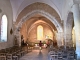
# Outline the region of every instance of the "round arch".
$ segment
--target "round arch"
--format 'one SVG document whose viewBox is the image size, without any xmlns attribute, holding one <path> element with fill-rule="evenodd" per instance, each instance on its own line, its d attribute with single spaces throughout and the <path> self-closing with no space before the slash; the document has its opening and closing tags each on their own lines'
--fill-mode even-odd
<svg viewBox="0 0 80 60">
<path fill-rule="evenodd" d="M 36 4 L 38 2 L 43 4 L 46 4 L 52 7 L 53 8 L 55 9 L 55 11 L 57 11 L 58 15 L 60 16 L 61 19 L 61 13 L 56 5 L 56 4 L 53 3 L 53 1 L 49 1 L 50 0 L 42 1 L 42 0 L 38 0 L 38 1 L 36 1 Z M 19 8 L 16 16 L 16 19 L 21 12 L 27 6 L 31 4 L 34 4 L 35 2 L 34 1 L 30 1 L 30 0 L 29 1 L 25 0 L 21 4 Z M 36 6 L 38 6 L 36 5 Z M 42 6 L 43 7 L 43 6 Z M 43 9 L 44 9 L 44 8 Z"/>
<path fill-rule="evenodd" d="M 38 23 L 35 24 L 35 23 L 31 25 L 31 27 L 29 28 L 29 31 L 28 31 L 28 36 L 32 28 L 33 28 L 34 25 L 37 25 Z M 48 23 L 43 22 L 42 24 L 45 24 L 48 25 L 52 30 L 51 31 L 53 32 L 53 28 Z M 40 23 L 40 22 L 39 22 Z"/>
<path fill-rule="evenodd" d="M 34 11 L 30 12 L 20 19 L 20 21 L 17 26 L 17 30 L 18 29 L 23 25 L 21 24 L 35 15 L 38 14 L 43 16 L 50 20 L 55 26 L 56 27 L 58 32 L 63 32 L 63 30 L 61 24 L 54 18 L 56 17 L 54 17 L 48 13 L 42 10 L 32 10 Z"/>
</svg>

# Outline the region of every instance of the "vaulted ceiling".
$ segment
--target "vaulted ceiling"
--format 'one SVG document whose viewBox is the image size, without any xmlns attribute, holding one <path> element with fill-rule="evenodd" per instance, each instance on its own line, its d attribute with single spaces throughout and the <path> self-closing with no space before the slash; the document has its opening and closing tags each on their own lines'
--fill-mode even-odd
<svg viewBox="0 0 80 60">
<path fill-rule="evenodd" d="M 52 26 L 56 31 L 57 29 L 60 30 L 62 29 L 62 24 L 63 26 L 62 21 L 67 19 L 68 11 L 72 10 L 71 9 L 72 4 L 73 6 L 73 0 L 10 0 L 13 12 L 13 21 L 17 23 L 17 25 L 20 21 L 23 22 L 21 20 L 25 18 L 26 19 L 26 14 L 27 14 L 35 10 L 42 10 L 41 14 L 44 10 L 45 12 L 44 13 L 48 12 L 50 14 L 54 17 L 54 21 L 53 24 L 54 24 L 53 26 L 50 20 L 49 22 L 49 19 L 44 16 L 43 16 L 41 19 L 47 23 L 48 23 L 48 25 Z M 32 20 L 36 22 L 36 19 L 40 18 L 42 16 L 39 16 L 37 17 L 38 14 L 34 14 L 37 16 L 33 17 L 35 16 L 30 16 L 32 17 L 27 19 L 28 20 L 29 20 L 28 22 L 27 20 L 28 24 L 30 20 L 31 20 L 34 19 Z M 44 20 L 43 17 L 46 18 Z M 32 24 L 34 23 L 32 22 L 30 23 Z M 41 6 L 42 4 L 42 8 Z M 60 28 L 57 28 L 58 27 Z"/>
<path fill-rule="evenodd" d="M 67 5 L 68 7 L 71 6 L 74 3 L 72 2 L 73 0 L 10 0 L 12 6 L 12 9 L 13 9 L 13 19 L 15 21 L 17 19 L 17 17 L 23 9 L 29 5 L 35 3 L 35 2 L 41 2 L 41 3 L 44 3 L 52 7 L 53 9 L 55 9 L 56 12 L 58 13 L 59 16 L 60 16 L 61 20 L 65 20 L 63 19 L 63 15 L 65 10 L 66 11 L 65 6 L 67 9 L 68 10 Z M 68 6 L 68 5 L 70 5 Z M 66 13 L 66 12 L 65 13 Z"/>
</svg>

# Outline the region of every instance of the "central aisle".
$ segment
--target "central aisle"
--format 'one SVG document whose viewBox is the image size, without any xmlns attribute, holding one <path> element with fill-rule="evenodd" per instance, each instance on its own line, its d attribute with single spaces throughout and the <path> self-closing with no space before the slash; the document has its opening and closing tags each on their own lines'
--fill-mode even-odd
<svg viewBox="0 0 80 60">
<path fill-rule="evenodd" d="M 39 50 L 33 50 L 32 52 L 28 53 L 24 56 L 21 58 L 19 59 L 22 60 L 49 60 L 48 53 L 47 49 L 42 49 L 41 51 Z"/>
</svg>

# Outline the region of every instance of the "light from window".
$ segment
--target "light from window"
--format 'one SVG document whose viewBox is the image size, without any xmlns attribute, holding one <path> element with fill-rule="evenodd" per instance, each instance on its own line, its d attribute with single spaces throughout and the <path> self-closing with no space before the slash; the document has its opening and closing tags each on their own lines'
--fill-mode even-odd
<svg viewBox="0 0 80 60">
<path fill-rule="evenodd" d="M 37 28 L 37 40 L 42 40 L 43 38 L 43 26 L 39 25 Z"/>
<path fill-rule="evenodd" d="M 1 25 L 1 42 L 3 42 L 7 41 L 7 19 L 6 15 L 4 15 L 2 16 Z"/>
</svg>

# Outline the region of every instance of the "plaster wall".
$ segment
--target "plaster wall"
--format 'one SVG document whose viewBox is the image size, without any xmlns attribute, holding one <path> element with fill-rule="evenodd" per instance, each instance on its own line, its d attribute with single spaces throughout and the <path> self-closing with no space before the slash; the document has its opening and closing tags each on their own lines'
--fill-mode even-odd
<svg viewBox="0 0 80 60">
<path fill-rule="evenodd" d="M 4 49 L 10 47 L 14 46 L 13 45 L 13 34 L 10 34 L 11 27 L 12 29 L 13 27 L 12 21 L 13 23 L 12 19 L 13 13 L 12 15 L 12 10 L 11 5 L 9 0 L 0 0 L 0 10 L 1 8 L 0 16 L 0 20 L 1 22 L 1 17 L 5 14 L 7 16 L 8 22 L 8 26 L 7 30 L 8 28 L 7 33 L 7 42 L 0 42 L 0 49 Z M 1 26 L 1 25 L 0 24 L 0 26 Z"/>
</svg>

